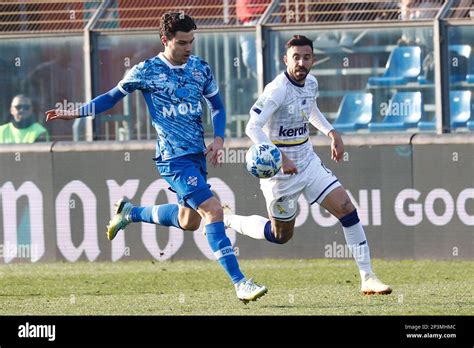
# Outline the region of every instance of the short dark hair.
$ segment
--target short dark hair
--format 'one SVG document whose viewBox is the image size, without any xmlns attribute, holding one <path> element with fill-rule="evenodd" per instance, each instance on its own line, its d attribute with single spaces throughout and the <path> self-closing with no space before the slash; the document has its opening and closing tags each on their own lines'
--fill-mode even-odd
<svg viewBox="0 0 474 348">
<path fill-rule="evenodd" d="M 287 50 L 292 47 L 295 46 L 309 46 L 311 47 L 311 51 L 313 51 L 313 42 L 305 36 L 301 35 L 294 35 L 286 44 L 286 48 Z"/>
<path fill-rule="evenodd" d="M 194 21 L 191 17 L 187 15 L 182 12 L 168 12 L 162 15 L 160 23 L 160 36 L 164 36 L 170 40 L 174 37 L 177 31 L 189 32 L 198 29 Z"/>
</svg>

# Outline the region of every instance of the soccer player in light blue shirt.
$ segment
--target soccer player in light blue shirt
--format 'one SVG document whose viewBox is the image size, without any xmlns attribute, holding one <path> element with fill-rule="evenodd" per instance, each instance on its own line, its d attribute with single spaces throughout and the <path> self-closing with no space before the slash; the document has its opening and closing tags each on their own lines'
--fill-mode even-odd
<svg viewBox="0 0 474 348">
<path fill-rule="evenodd" d="M 223 148 L 226 114 L 210 67 L 205 61 L 191 54 L 196 26 L 192 18 L 182 13 L 168 12 L 161 17 L 160 34 L 165 50 L 157 56 L 144 61 L 134 66 L 118 84 L 115 88 L 93 100 L 75 111 L 51 110 L 46 112 L 46 120 L 64 119 L 68 120 L 100 113 L 109 109 L 128 94 L 140 89 L 147 104 L 157 136 L 156 153 L 156 166 L 162 177 L 169 183 L 171 188 L 177 195 L 179 204 L 166 204 L 148 207 L 135 207 L 124 197 L 117 203 L 114 216 L 107 227 L 107 236 L 111 241 L 118 232 L 132 222 L 145 222 L 180 228 L 193 231 L 199 228 L 202 217 L 206 222 L 205 229 L 208 242 L 214 254 L 233 282 L 239 299 L 245 302 L 256 300 L 267 292 L 267 288 L 248 279 L 241 272 L 229 238 L 225 234 L 221 204 L 213 194 L 207 181 L 206 155 L 213 166 L 217 165 L 219 152 Z M 214 128 L 214 140 L 206 149 L 203 130 L 201 97 L 204 97 L 211 111 Z"/>
</svg>

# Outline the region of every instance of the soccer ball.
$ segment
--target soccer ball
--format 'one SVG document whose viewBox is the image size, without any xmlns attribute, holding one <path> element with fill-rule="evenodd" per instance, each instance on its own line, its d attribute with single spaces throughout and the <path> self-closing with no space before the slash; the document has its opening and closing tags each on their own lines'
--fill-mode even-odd
<svg viewBox="0 0 474 348">
<path fill-rule="evenodd" d="M 260 144 L 255 144 L 250 147 L 246 154 L 246 168 L 250 174 L 258 178 L 268 178 L 272 177 L 278 173 L 281 168 L 282 164 L 282 156 L 279 149 L 273 144 L 267 143 Z"/>
</svg>

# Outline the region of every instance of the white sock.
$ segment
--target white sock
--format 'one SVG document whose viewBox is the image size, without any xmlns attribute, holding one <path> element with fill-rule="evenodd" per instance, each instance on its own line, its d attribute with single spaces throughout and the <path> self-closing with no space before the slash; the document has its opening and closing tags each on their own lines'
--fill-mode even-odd
<svg viewBox="0 0 474 348">
<path fill-rule="evenodd" d="M 231 215 L 226 218 L 226 224 L 231 228 L 237 232 L 255 239 L 266 239 L 264 232 L 265 226 L 269 220 L 261 216 L 255 215 L 249 216 Z"/>
<path fill-rule="evenodd" d="M 370 257 L 370 252 L 366 238 L 364 230 L 360 222 L 352 226 L 348 227 L 343 227 L 343 229 L 347 245 L 351 248 L 354 258 L 359 268 L 360 275 L 363 278 L 368 274 L 372 273 Z M 364 243 L 361 245 L 359 244 Z"/>
</svg>

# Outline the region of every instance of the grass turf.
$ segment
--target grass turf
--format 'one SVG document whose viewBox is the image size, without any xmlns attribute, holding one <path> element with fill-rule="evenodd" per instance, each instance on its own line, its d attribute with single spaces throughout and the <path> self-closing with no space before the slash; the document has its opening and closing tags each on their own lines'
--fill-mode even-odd
<svg viewBox="0 0 474 348">
<path fill-rule="evenodd" d="M 245 305 L 236 298 L 234 290 L 223 271 L 215 261 L 184 261 L 162 262 L 143 261 L 80 263 L 18 264 L 0 265 L 0 315 L 474 315 L 474 261 L 417 261 L 373 260 L 374 268 L 379 278 L 393 287 L 394 291 L 391 295 L 379 296 L 364 296 L 359 293 L 359 279 L 354 261 L 350 260 L 240 260 L 243 272 L 269 288 L 269 293 L 258 301 Z"/>
</svg>

